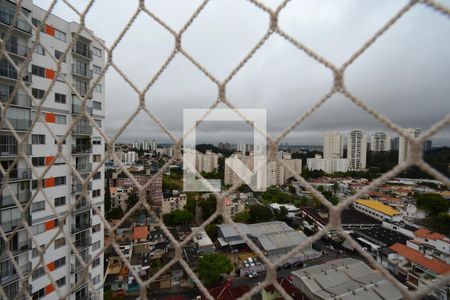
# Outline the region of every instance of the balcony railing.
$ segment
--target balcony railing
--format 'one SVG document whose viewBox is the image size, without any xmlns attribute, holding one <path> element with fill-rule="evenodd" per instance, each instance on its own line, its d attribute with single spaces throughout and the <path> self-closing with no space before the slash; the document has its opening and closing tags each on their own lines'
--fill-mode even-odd
<svg viewBox="0 0 450 300">
<path fill-rule="evenodd" d="M 17 80 L 18 78 L 18 73 L 16 69 L 12 67 L 10 67 L 0 66 L 0 76 L 3 77 L 14 80 Z M 27 71 L 23 71 L 22 76 L 22 80 L 26 83 L 31 84 L 32 82 L 32 78 L 31 74 Z"/>
<path fill-rule="evenodd" d="M 76 239 L 74 242 L 75 247 L 78 249 L 86 248 L 87 247 L 91 245 L 91 238 L 90 236 L 86 236 L 80 239 Z M 73 250 L 72 251 L 73 253 Z"/>
<path fill-rule="evenodd" d="M 29 169 L 14 169 L 9 173 L 9 177 L 8 181 L 12 181 L 27 180 L 31 179 L 31 169 L 27 168 Z M 6 181 L 6 176 L 4 175 L 0 172 L 0 182 L 2 182 Z"/>
<path fill-rule="evenodd" d="M 28 251 L 31 250 L 31 240 L 28 240 L 17 243 L 13 243 L 10 247 L 10 250 L 14 256 L 16 256 L 23 253 Z M 6 248 L 6 244 L 2 243 L 2 244 L 0 247 L 0 253 L 5 253 Z"/>
<path fill-rule="evenodd" d="M 12 195 L 0 195 L 0 208 L 10 206 L 16 205 Z M 19 203 L 23 204 L 28 202 L 30 198 L 31 195 L 29 191 L 25 191 L 20 193 L 15 194 Z"/>
<path fill-rule="evenodd" d="M 81 104 L 74 104 L 76 103 L 72 104 L 72 114 L 81 114 Z M 93 114 L 93 107 L 87 106 L 86 108 L 88 113 L 91 115 Z"/>
<path fill-rule="evenodd" d="M 76 170 L 80 173 L 87 173 L 92 171 L 92 164 L 90 163 L 85 163 L 83 164 L 77 164 L 76 166 Z"/>
<path fill-rule="evenodd" d="M 72 74 L 84 77 L 91 79 L 93 76 L 93 71 L 86 67 L 81 67 L 81 66 L 76 64 L 72 64 Z"/>
<path fill-rule="evenodd" d="M 14 23 L 13 23 L 15 15 L 5 11 L 0 11 L 0 22 L 6 25 L 13 26 L 18 29 L 29 34 L 31 34 L 32 30 L 32 27 L 24 20 L 20 17 L 17 17 Z"/>
<path fill-rule="evenodd" d="M 76 263 L 72 263 L 71 266 L 71 273 L 75 273 L 81 269 L 82 267 L 81 263 L 79 262 L 77 258 L 76 259 Z M 82 256 L 82 257 L 85 263 L 88 263 L 92 259 L 91 255 Z"/>
<path fill-rule="evenodd" d="M 32 123 L 32 120 L 28 119 L 21 119 L 11 118 L 9 117 L 7 118 L 12 127 L 17 130 L 26 131 L 29 129 Z M 2 129 L 8 129 L 10 128 L 6 122 L 4 120 L 2 124 Z M 0 119 L 1 121 L 1 116 Z"/>
<path fill-rule="evenodd" d="M 15 156 L 18 154 L 19 150 L 19 145 L 17 144 L 0 144 L 0 157 L 11 156 Z M 30 144 L 27 144 L 23 145 L 24 149 L 26 155 L 31 155 L 32 153 L 32 147 Z"/>
<path fill-rule="evenodd" d="M 91 49 L 88 48 L 78 47 L 75 45 L 72 49 L 72 53 L 83 57 L 85 58 L 92 59 L 92 53 Z"/>
<path fill-rule="evenodd" d="M 73 212 L 75 214 L 84 212 L 90 209 L 90 205 L 89 204 L 86 200 L 87 199 L 82 199 L 84 200 L 81 200 L 76 204 L 74 209 Z"/>
<path fill-rule="evenodd" d="M 72 145 L 72 154 L 88 154 L 92 153 L 92 146 L 90 145 Z"/>
<path fill-rule="evenodd" d="M 19 274 L 12 264 L 11 264 L 5 269 L 2 268 L 0 275 L 0 284 L 5 285 L 9 283 L 14 281 L 19 278 Z M 29 262 L 21 266 L 19 266 L 19 271 L 22 276 L 26 276 L 27 275 L 31 272 L 32 266 L 31 262 Z"/>
<path fill-rule="evenodd" d="M 31 103 L 31 98 L 26 94 L 17 93 L 12 99 L 10 99 L 10 95 L 5 93 L 0 93 L 0 101 L 4 103 L 9 103 L 12 105 L 22 106 L 26 107 L 30 107 L 32 102 Z"/>
<path fill-rule="evenodd" d="M 74 134 L 92 134 L 92 126 L 86 125 L 83 124 L 83 125 L 78 124 L 74 126 L 72 132 Z"/>
<path fill-rule="evenodd" d="M 82 184 L 78 183 L 79 184 L 73 184 L 72 187 L 72 194 L 75 195 L 79 194 L 83 191 Z M 91 181 L 88 185 L 87 189 L 88 191 L 92 191 L 92 185 Z"/>
<path fill-rule="evenodd" d="M 9 41 L 5 44 L 5 48 L 7 52 L 24 57 L 26 57 L 29 50 L 29 47 L 26 45 L 20 43 L 16 43 Z"/>
</svg>

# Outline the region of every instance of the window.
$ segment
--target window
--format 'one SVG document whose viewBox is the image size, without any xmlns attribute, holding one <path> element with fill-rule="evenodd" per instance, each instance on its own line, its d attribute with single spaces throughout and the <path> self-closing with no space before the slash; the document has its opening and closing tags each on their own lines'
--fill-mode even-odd
<svg viewBox="0 0 450 300">
<path fill-rule="evenodd" d="M 32 294 L 32 298 L 33 300 L 37 300 L 42 298 L 45 297 L 45 288 L 43 288 L 37 291 Z"/>
<path fill-rule="evenodd" d="M 55 186 L 61 185 L 65 185 L 66 183 L 66 178 L 65 176 L 61 176 L 59 177 L 55 177 Z"/>
<path fill-rule="evenodd" d="M 45 68 L 35 65 L 32 65 L 32 74 L 37 76 L 44 77 L 45 77 Z"/>
<path fill-rule="evenodd" d="M 38 268 L 33 271 L 32 278 L 34 280 L 44 275 L 45 273 L 44 267 L 40 267 Z"/>
<path fill-rule="evenodd" d="M 57 136 L 60 140 L 63 139 L 64 136 L 60 135 L 57 135 Z M 64 139 L 62 143 L 63 145 L 66 144 L 66 140 Z M 54 143 L 57 144 L 58 142 L 58 141 L 56 138 Z"/>
<path fill-rule="evenodd" d="M 60 51 L 56 50 L 55 51 L 55 58 L 59 60 L 62 58 L 64 53 Z M 66 58 L 64 56 L 64 60 L 63 58 L 62 62 L 66 62 Z"/>
<path fill-rule="evenodd" d="M 45 145 L 45 135 L 35 134 L 33 134 L 32 137 L 32 144 L 36 145 L 39 144 Z"/>
<path fill-rule="evenodd" d="M 93 145 L 101 145 L 101 137 L 93 137 L 92 141 Z"/>
<path fill-rule="evenodd" d="M 65 82 L 64 78 L 63 77 L 63 76 L 66 77 L 68 76 L 64 73 L 61 73 L 57 75 L 55 80 L 59 82 Z"/>
<path fill-rule="evenodd" d="M 55 38 L 62 41 L 66 42 L 66 33 L 63 32 L 57 29 L 55 29 Z"/>
<path fill-rule="evenodd" d="M 101 67 L 94 65 L 93 66 L 93 73 L 98 75 L 100 74 L 102 69 L 101 68 Z"/>
<path fill-rule="evenodd" d="M 101 84 L 97 84 L 94 89 L 95 92 L 102 92 L 102 88 Z"/>
<path fill-rule="evenodd" d="M 55 117 L 56 115 L 55 123 L 58 124 L 67 124 L 67 116 L 65 115 L 60 115 L 56 114 Z"/>
<path fill-rule="evenodd" d="M 42 32 L 44 32 L 44 27 L 41 21 L 37 19 L 33 18 L 32 19 L 32 23 L 35 27 L 40 28 L 38 29 Z"/>
<path fill-rule="evenodd" d="M 100 275 L 98 275 L 94 277 L 92 281 L 93 284 L 95 285 L 99 283 L 100 281 Z"/>
<path fill-rule="evenodd" d="M 93 262 L 92 264 L 92 268 L 94 268 L 100 265 L 100 258 L 96 258 Z"/>
<path fill-rule="evenodd" d="M 55 157 L 53 164 L 56 165 L 64 165 L 65 163 L 65 161 L 63 157 L 57 157 L 56 159 Z"/>
<path fill-rule="evenodd" d="M 43 47 L 41 45 L 37 44 L 35 46 L 34 52 L 41 55 L 45 56 L 45 51 Z"/>
<path fill-rule="evenodd" d="M 101 58 L 102 56 L 102 50 L 96 47 L 93 47 L 93 55 L 98 57 Z"/>
<path fill-rule="evenodd" d="M 95 101 L 93 101 L 93 109 L 99 110 L 103 109 L 102 108 L 101 102 Z"/>
<path fill-rule="evenodd" d="M 61 287 L 65 285 L 66 283 L 66 278 L 65 276 L 55 281 L 56 285 L 59 287 Z"/>
<path fill-rule="evenodd" d="M 34 98 L 38 99 L 42 99 L 44 97 L 45 91 L 45 90 L 38 89 L 36 88 L 32 88 L 32 94 Z"/>
<path fill-rule="evenodd" d="M 40 201 L 32 203 L 32 207 L 31 208 L 32 212 L 40 211 L 45 210 L 45 201 Z"/>
<path fill-rule="evenodd" d="M 55 249 L 61 248 L 62 247 L 66 244 L 65 242 L 65 238 L 63 237 L 56 239 L 54 243 L 55 243 L 54 245 Z"/>
<path fill-rule="evenodd" d="M 54 203 L 55 207 L 65 205 L 66 203 L 66 197 L 64 196 L 62 197 L 58 197 L 54 199 Z"/>
<path fill-rule="evenodd" d="M 54 261 L 55 269 L 56 269 L 65 265 L 66 259 L 66 257 L 62 257 Z"/>
<path fill-rule="evenodd" d="M 93 198 L 98 197 L 100 196 L 101 192 L 101 190 L 99 189 L 95 190 L 92 191 L 92 196 Z"/>
<path fill-rule="evenodd" d="M 101 161 L 101 156 L 100 154 L 96 154 L 94 155 L 93 156 L 93 162 L 97 163 Z"/>
<path fill-rule="evenodd" d="M 55 101 L 56 103 L 60 103 L 65 104 L 66 102 L 66 95 L 64 94 L 55 93 Z"/>
<path fill-rule="evenodd" d="M 101 229 L 101 224 L 97 224 L 92 227 L 92 232 L 95 233 L 100 231 Z"/>
<path fill-rule="evenodd" d="M 98 172 L 93 176 L 93 180 L 96 180 L 101 179 L 101 172 Z"/>
<path fill-rule="evenodd" d="M 92 251 L 96 251 L 96 250 L 100 249 L 101 246 L 100 241 L 98 241 L 92 244 Z"/>
<path fill-rule="evenodd" d="M 37 224 L 32 226 L 32 229 L 34 235 L 39 234 L 45 232 L 45 224 L 43 223 L 39 224 Z"/>
<path fill-rule="evenodd" d="M 41 250 L 45 248 L 45 244 L 43 244 L 38 247 L 40 248 L 33 248 L 32 251 L 32 258 L 34 258 L 38 256 L 38 249 L 42 249 Z"/>
<path fill-rule="evenodd" d="M 38 167 L 45 166 L 45 157 L 33 157 L 32 159 L 32 163 L 34 167 Z"/>
</svg>

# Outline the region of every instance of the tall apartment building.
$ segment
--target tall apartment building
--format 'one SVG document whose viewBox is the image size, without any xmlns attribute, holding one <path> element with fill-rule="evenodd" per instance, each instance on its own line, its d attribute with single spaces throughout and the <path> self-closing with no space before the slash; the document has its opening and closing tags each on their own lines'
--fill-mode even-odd
<svg viewBox="0 0 450 300">
<path fill-rule="evenodd" d="M 338 159 L 343 157 L 344 143 L 344 137 L 342 133 L 336 131 L 326 132 L 324 139 L 323 156 L 324 159 L 329 159 L 333 158 Z"/>
<path fill-rule="evenodd" d="M 371 137 L 370 150 L 376 152 L 389 151 L 391 148 L 391 140 L 389 136 L 386 132 L 382 131 L 376 131 Z"/>
<path fill-rule="evenodd" d="M 399 139 L 399 164 L 407 159 L 408 148 L 408 144 L 405 138 L 400 136 Z M 421 129 L 419 128 L 408 128 L 406 129 L 405 130 L 407 135 L 409 135 L 415 138 L 419 136 L 421 132 Z"/>
<path fill-rule="evenodd" d="M 348 166 L 349 170 L 359 171 L 366 169 L 367 145 L 367 136 L 360 130 L 356 129 L 351 131 L 348 135 L 347 144 L 347 154 Z"/>
<path fill-rule="evenodd" d="M 218 164 L 219 154 L 214 153 L 210 150 L 208 150 L 203 153 L 197 152 L 196 155 L 196 168 L 198 172 L 208 172 L 206 173 L 217 171 L 218 167 Z"/>
<path fill-rule="evenodd" d="M 307 158 L 307 168 L 310 170 L 321 170 L 328 174 L 332 174 L 336 172 L 347 172 L 348 170 L 348 160 L 343 158 L 337 159 L 339 158 L 334 158 L 324 159 L 320 154 L 316 154 L 314 158 Z"/>
<path fill-rule="evenodd" d="M 156 151 L 157 149 L 157 142 L 154 140 L 152 140 L 150 146 L 150 148 L 152 151 Z"/>
<path fill-rule="evenodd" d="M 62 78 L 56 74 L 56 65 L 50 56 L 63 60 L 61 72 L 82 96 L 86 95 L 93 80 L 101 71 L 105 63 L 105 56 L 100 45 L 92 38 L 92 32 L 81 31 L 78 36 L 79 24 L 65 21 L 52 14 L 43 22 L 46 11 L 34 5 L 31 0 L 22 0 L 22 14 L 15 21 L 16 6 L 15 1 L 0 0 L 0 33 L 3 40 L 6 32 L 10 30 L 11 36 L 4 40 L 6 50 L 11 58 L 20 66 L 24 64 L 25 58 L 36 37 L 30 23 L 40 29 L 40 39 L 30 61 L 21 77 L 36 100 L 40 102 L 53 80 L 57 80 L 45 98 L 39 120 L 31 130 L 28 141 L 23 148 L 38 175 L 43 174 L 44 169 L 54 161 L 53 166 L 45 173 L 42 188 L 59 216 L 66 215 L 83 189 L 69 165 L 73 165 L 84 179 L 104 157 L 104 141 L 96 130 L 84 117 L 71 129 L 62 146 L 62 151 L 68 159 L 56 158 L 58 141 L 50 134 L 45 125 L 60 139 L 69 129 L 74 119 L 81 111 L 81 102 Z M 0 236 L 0 284 L 8 299 L 21 299 L 25 297 L 24 291 L 30 292 L 33 299 L 60 299 L 44 268 L 44 263 L 62 294 L 71 293 L 66 299 L 91 299 L 92 293 L 85 278 L 90 278 L 99 295 L 103 298 L 103 254 L 97 257 L 87 269 L 83 269 L 68 242 L 69 238 L 86 262 L 91 262 L 104 245 L 103 225 L 87 199 L 81 199 L 63 221 L 64 234 L 58 232 L 58 220 L 41 192 L 37 192 L 37 178 L 24 159 L 20 158 L 8 178 L 0 174 L 0 226 L 11 241 L 7 244 Z M 5 107 L 9 100 L 7 115 L 1 122 L 0 133 L 0 162 L 5 170 L 11 166 L 19 151 L 18 142 L 5 122 L 6 118 L 19 136 L 24 137 L 36 115 L 36 108 L 28 95 L 17 80 L 19 75 L 2 53 L 0 59 L 0 100 Z M 104 89 L 105 83 L 102 79 L 89 96 L 87 110 L 101 128 L 103 126 L 105 98 Z M 88 193 L 90 199 L 100 212 L 104 213 L 104 168 L 102 167 L 89 182 Z M 19 222 L 21 214 L 12 194 L 24 205 L 26 219 L 32 230 L 33 237 L 41 246 L 48 246 L 41 261 L 35 244 L 31 242 L 29 234 Z M 10 256 L 6 255 L 5 247 L 9 247 L 22 276 L 30 275 L 27 282 L 22 282 Z M 76 42 L 64 59 L 63 52 L 75 38 Z M 25 206 L 31 200 L 31 206 Z"/>
</svg>

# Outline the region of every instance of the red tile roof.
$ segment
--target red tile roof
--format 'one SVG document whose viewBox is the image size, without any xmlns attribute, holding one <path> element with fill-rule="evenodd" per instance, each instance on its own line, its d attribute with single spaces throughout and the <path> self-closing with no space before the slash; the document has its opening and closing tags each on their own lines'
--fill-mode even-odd
<svg viewBox="0 0 450 300">
<path fill-rule="evenodd" d="M 446 274 L 450 272 L 450 265 L 443 262 L 437 259 L 433 258 L 428 258 L 423 254 L 413 249 L 408 247 L 404 244 L 396 243 L 389 248 L 410 261 L 414 263 L 422 266 L 439 274 Z"/>
<path fill-rule="evenodd" d="M 434 240 L 440 240 L 449 239 L 444 235 L 439 233 L 433 232 L 430 231 L 430 230 L 423 228 L 422 228 L 415 231 L 415 235 L 418 237 L 423 238 Z"/>
<path fill-rule="evenodd" d="M 278 283 L 282 286 L 286 293 L 292 297 L 294 299 L 300 299 L 302 295 L 301 291 L 294 286 L 291 281 L 288 277 L 282 277 L 284 278 L 279 278 L 277 279 Z M 264 288 L 264 290 L 272 294 L 275 290 L 276 291 L 275 287 L 271 284 Z"/>
<path fill-rule="evenodd" d="M 233 300 L 237 299 L 241 297 L 250 290 L 250 286 L 240 286 L 232 288 L 228 285 L 226 284 L 221 286 L 220 286 L 209 289 L 208 290 L 208 291 L 213 298 L 217 300 Z M 204 296 L 202 296 L 202 299 L 208 299 Z"/>
<path fill-rule="evenodd" d="M 138 226 L 133 228 L 133 239 L 147 239 L 148 237 L 148 232 L 149 234 L 148 227 L 146 226 Z"/>
</svg>

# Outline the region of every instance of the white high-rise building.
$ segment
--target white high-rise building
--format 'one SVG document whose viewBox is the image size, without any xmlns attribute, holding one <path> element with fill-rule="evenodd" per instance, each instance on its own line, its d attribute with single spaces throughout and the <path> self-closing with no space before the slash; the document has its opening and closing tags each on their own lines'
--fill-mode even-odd
<svg viewBox="0 0 450 300">
<path fill-rule="evenodd" d="M 367 136 L 360 130 L 356 129 L 351 131 L 348 135 L 347 146 L 347 154 L 348 166 L 349 170 L 360 171 L 366 169 L 367 145 Z"/>
<path fill-rule="evenodd" d="M 148 151 L 150 150 L 151 146 L 151 142 L 149 140 L 145 140 L 143 143 L 143 150 Z"/>
<path fill-rule="evenodd" d="M 196 168 L 198 172 L 208 172 L 206 173 L 217 171 L 218 167 L 218 162 L 219 154 L 214 153 L 210 150 L 208 150 L 204 153 L 198 152 L 196 154 Z"/>
<path fill-rule="evenodd" d="M 240 142 L 237 146 L 237 151 L 240 152 L 245 155 L 247 151 L 247 144 L 244 142 Z"/>
<path fill-rule="evenodd" d="M 317 154 L 314 158 L 307 158 L 307 168 L 310 170 L 321 170 L 325 172 L 325 173 L 332 174 L 336 172 L 344 172 L 344 173 L 348 171 L 348 160 L 343 158 L 339 159 L 335 158 L 324 159 L 321 155 Z"/>
<path fill-rule="evenodd" d="M 150 146 L 150 150 L 152 151 L 156 151 L 157 149 L 157 142 L 154 140 L 152 140 Z"/>
<path fill-rule="evenodd" d="M 389 136 L 386 132 L 382 131 L 376 131 L 371 137 L 370 150 L 376 152 L 389 151 L 391 148 L 391 140 Z"/>
<path fill-rule="evenodd" d="M 137 160 L 138 156 L 136 152 L 134 151 L 129 151 L 127 152 L 123 152 L 122 155 L 122 162 L 127 163 L 133 163 Z"/>
<path fill-rule="evenodd" d="M 326 159 L 337 158 L 335 159 L 341 158 L 343 157 L 344 141 L 344 135 L 340 132 L 335 131 L 331 131 L 326 133 L 324 138 L 323 157 Z"/>
<path fill-rule="evenodd" d="M 407 159 L 408 148 L 408 144 L 405 138 L 400 136 L 399 141 L 399 164 Z M 408 128 L 404 130 L 407 132 L 405 133 L 415 138 L 419 136 L 421 132 L 421 129 L 419 128 Z"/>
<path fill-rule="evenodd" d="M 65 299 L 90 299 L 92 290 L 85 278 L 90 277 L 94 288 L 103 299 L 103 253 L 91 261 L 101 250 L 104 244 L 104 227 L 99 216 L 94 214 L 92 206 L 104 213 L 104 167 L 100 168 L 88 185 L 90 200 L 82 199 L 75 204 L 82 190 L 81 184 L 72 171 L 70 165 L 74 166 L 78 173 L 85 179 L 104 157 L 104 139 L 85 117 L 76 123 L 62 145 L 62 151 L 66 158 L 55 158 L 58 151 L 57 140 L 48 132 L 47 125 L 58 138 L 62 138 L 82 110 L 81 101 L 64 80 L 70 82 L 79 94 L 88 97 L 86 110 L 97 123 L 99 127 L 103 127 L 105 111 L 105 79 L 100 80 L 91 93 L 87 93 L 90 87 L 105 65 L 105 54 L 101 46 L 93 37 L 93 33 L 83 30 L 78 34 L 79 24 L 66 21 L 34 5 L 31 0 L 22 0 L 21 14 L 15 20 L 16 8 L 15 1 L 0 0 L 0 28 L 2 41 L 10 57 L 20 66 L 24 63 L 29 49 L 35 40 L 35 33 L 29 23 L 41 29 L 39 41 L 24 72 L 19 74 L 2 53 L 0 60 L 0 100 L 9 107 L 6 117 L 18 135 L 22 138 L 31 130 L 28 141 L 22 149 L 28 156 L 37 174 L 31 171 L 29 166 L 23 158 L 19 158 L 8 178 L 0 174 L 0 227 L 10 241 L 8 245 L 0 236 L 0 284 L 7 299 L 25 299 L 25 291 L 31 294 L 33 299 L 46 299 L 51 300 L 60 298 L 47 275 L 49 271 L 62 295 L 70 294 Z M 0 131 L 0 160 L 3 168 L 7 169 L 17 157 L 19 150 L 18 142 L 3 119 Z M 52 84 L 52 80 L 56 80 L 47 95 L 37 122 L 30 130 L 30 125 L 36 116 L 36 107 L 17 79 L 19 75 L 38 103 Z M 25 219 L 32 229 L 32 237 L 39 245 L 31 242 L 31 237 L 20 221 L 21 214 L 12 194 L 23 204 Z M 82 257 L 89 265 L 84 271 L 67 240 L 72 241 Z M 45 174 L 41 186 L 47 197 L 37 191 L 38 183 L 37 179 L 51 163 L 55 163 Z M 20 277 L 5 250 L 7 246 L 13 254 L 15 263 L 20 270 Z M 61 74 L 56 73 L 57 67 L 50 56 L 61 59 Z M 46 199 L 51 202 L 59 216 L 64 216 L 64 224 L 61 224 Z M 39 246 L 46 246 L 42 262 L 38 253 Z M 75 40 L 73 48 L 64 56 L 65 49 Z M 59 226 L 63 226 L 64 234 L 59 233 Z M 6 32 L 12 35 L 3 41 Z M 30 206 L 24 205 L 32 201 Z"/>
</svg>

